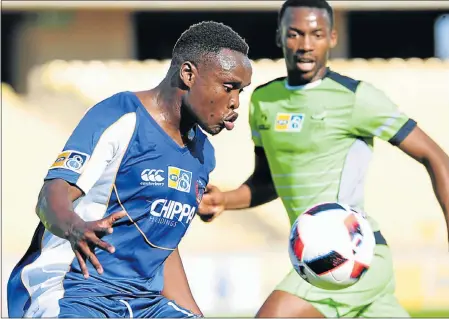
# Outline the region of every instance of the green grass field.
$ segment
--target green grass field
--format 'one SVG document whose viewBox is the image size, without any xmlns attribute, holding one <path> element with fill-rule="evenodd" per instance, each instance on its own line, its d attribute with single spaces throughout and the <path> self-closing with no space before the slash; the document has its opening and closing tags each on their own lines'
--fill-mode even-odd
<svg viewBox="0 0 449 319">
<path fill-rule="evenodd" d="M 439 311 L 434 310 L 424 311 L 414 312 L 410 311 L 410 315 L 415 318 L 421 318 L 426 317 L 426 318 L 430 317 L 435 318 L 449 318 L 449 309 L 445 310 L 437 310 Z"/>
</svg>

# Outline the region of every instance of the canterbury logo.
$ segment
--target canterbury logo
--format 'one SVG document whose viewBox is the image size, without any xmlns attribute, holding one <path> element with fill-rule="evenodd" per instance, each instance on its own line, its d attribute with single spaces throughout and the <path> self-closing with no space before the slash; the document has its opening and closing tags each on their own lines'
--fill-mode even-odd
<svg viewBox="0 0 449 319">
<path fill-rule="evenodd" d="M 143 182 L 140 184 L 145 185 L 156 185 L 158 186 L 163 184 L 162 182 L 166 179 L 161 175 L 165 172 L 164 171 L 159 169 L 144 169 L 141 174 L 141 178 Z"/>
</svg>

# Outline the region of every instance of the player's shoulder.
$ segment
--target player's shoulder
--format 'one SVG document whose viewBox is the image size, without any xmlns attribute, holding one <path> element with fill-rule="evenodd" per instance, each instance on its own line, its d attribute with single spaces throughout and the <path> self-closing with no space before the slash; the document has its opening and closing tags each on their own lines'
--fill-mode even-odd
<svg viewBox="0 0 449 319">
<path fill-rule="evenodd" d="M 329 80 L 330 81 L 335 85 L 340 88 L 346 90 L 355 94 L 356 93 L 363 82 L 363 81 L 341 74 L 332 70 L 328 68 L 326 74 L 325 79 Z"/>
<path fill-rule="evenodd" d="M 353 93 L 358 96 L 361 95 L 371 95 L 382 94 L 382 91 L 369 82 L 362 80 L 355 79 L 351 77 L 341 74 L 332 70 L 328 69 L 326 76 L 326 78 L 332 81 L 337 85 Z"/>
<path fill-rule="evenodd" d="M 357 90 L 356 95 L 358 99 L 371 100 L 379 99 L 383 99 L 386 97 L 386 93 L 382 90 L 371 83 L 362 80 Z"/>
<path fill-rule="evenodd" d="M 344 90 L 353 94 L 356 100 L 360 99 L 364 100 L 369 99 L 384 98 L 385 94 L 384 92 L 372 84 L 366 81 L 360 80 L 355 79 L 350 77 L 328 69 L 326 76 L 327 79 L 331 80 L 333 84 Z"/>
<path fill-rule="evenodd" d="M 85 114 L 92 113 L 101 114 L 106 118 L 115 116 L 131 112 L 135 112 L 137 108 L 138 104 L 136 103 L 138 99 L 134 93 L 127 91 L 119 92 L 112 95 L 98 102 L 89 109 Z"/>
<path fill-rule="evenodd" d="M 271 96 L 272 94 L 279 91 L 279 88 L 284 86 L 284 82 L 286 78 L 287 77 L 278 77 L 278 78 L 271 80 L 256 87 L 253 92 L 252 96 L 255 97 Z"/>
<path fill-rule="evenodd" d="M 136 112 L 137 106 L 135 102 L 132 102 L 131 92 L 119 92 L 100 101 L 88 109 L 83 116 L 78 124 L 78 128 L 86 132 L 96 132 L 99 134 L 103 134 L 107 130 L 111 132 L 114 131 L 117 136 L 126 132 L 135 130 L 137 123 L 137 116 Z"/>
<path fill-rule="evenodd" d="M 138 98 L 131 92 L 127 91 L 125 92 L 118 92 L 96 103 L 85 112 L 83 119 L 88 121 L 96 125 L 107 126 L 112 124 L 124 117 L 136 117 L 136 111 L 138 107 Z"/>
</svg>

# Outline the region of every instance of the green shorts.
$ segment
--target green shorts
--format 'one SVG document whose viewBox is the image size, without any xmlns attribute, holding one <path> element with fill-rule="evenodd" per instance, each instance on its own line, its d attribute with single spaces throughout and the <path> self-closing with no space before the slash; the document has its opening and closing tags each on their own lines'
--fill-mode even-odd
<svg viewBox="0 0 449 319">
<path fill-rule="evenodd" d="M 284 291 L 297 296 L 309 302 L 327 318 L 334 317 L 363 317 L 367 318 L 380 317 L 409 317 L 409 315 L 398 302 L 394 294 L 395 288 L 395 280 L 394 276 L 391 252 L 388 246 L 384 245 L 377 245 L 375 249 L 375 256 L 369 269 L 356 284 L 347 288 L 339 290 L 324 290 L 311 285 L 300 277 L 294 269 L 290 272 L 276 288 L 276 290 Z"/>
</svg>

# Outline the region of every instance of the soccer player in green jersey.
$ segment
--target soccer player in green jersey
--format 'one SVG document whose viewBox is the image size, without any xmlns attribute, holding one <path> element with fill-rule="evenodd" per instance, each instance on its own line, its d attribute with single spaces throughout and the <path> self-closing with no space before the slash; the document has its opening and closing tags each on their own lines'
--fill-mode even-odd
<svg viewBox="0 0 449 319">
<path fill-rule="evenodd" d="M 397 106 L 382 92 L 368 83 L 343 76 L 326 67 L 330 49 L 336 45 L 337 34 L 333 27 L 333 10 L 325 0 L 287 0 L 279 12 L 277 43 L 283 51 L 287 69 L 287 77 L 276 79 L 256 88 L 251 98 L 249 119 L 255 148 L 255 169 L 251 177 L 237 189 L 222 193 L 217 187 L 209 185 L 200 207 L 201 218 L 211 220 L 225 210 L 243 209 L 263 204 L 280 197 L 288 213 L 291 224 L 308 207 L 316 203 L 340 201 L 363 210 L 364 203 L 363 192 L 364 181 L 372 151 L 374 137 L 388 141 L 424 165 L 427 169 L 434 186 L 435 193 L 449 223 L 449 159 L 442 149 L 418 127 L 416 122 L 398 110 Z M 394 295 L 395 287 L 391 252 L 375 221 L 370 217 L 370 222 L 376 235 L 375 257 L 369 269 L 359 282 L 350 287 L 336 291 L 325 290 L 309 285 L 293 269 L 270 295 L 258 312 L 257 317 L 407 317 L 407 313 L 399 304 Z"/>
</svg>

